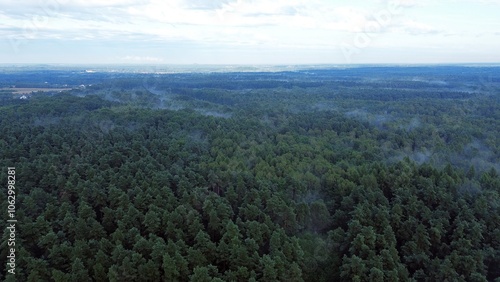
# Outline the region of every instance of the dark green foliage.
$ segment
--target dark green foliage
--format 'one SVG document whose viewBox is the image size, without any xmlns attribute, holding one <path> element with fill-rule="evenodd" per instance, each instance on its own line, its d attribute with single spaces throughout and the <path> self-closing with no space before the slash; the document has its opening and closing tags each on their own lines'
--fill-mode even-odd
<svg viewBox="0 0 500 282">
<path fill-rule="evenodd" d="M 198 110 L 147 109 L 161 98 L 139 87 L 142 78 L 115 81 L 114 92 L 105 92 L 108 82 L 75 93 L 79 95 L 95 92 L 108 100 L 121 99 L 121 103 L 111 103 L 91 95 L 81 98 L 70 96 L 36 97 L 27 103 L 11 103 L 0 108 L 2 135 L 0 150 L 3 164 L 16 167 L 18 183 L 19 259 L 17 281 L 446 281 L 493 281 L 500 276 L 500 178 L 498 172 L 498 108 L 487 106 L 499 101 L 497 97 L 479 96 L 470 101 L 476 110 L 467 108 L 462 100 L 472 98 L 467 93 L 404 80 L 388 80 L 389 88 L 375 82 L 362 82 L 354 78 L 334 82 L 320 70 L 318 80 L 308 81 L 300 77 L 293 83 L 253 80 L 263 74 L 245 74 L 252 78 L 235 78 L 231 87 L 216 73 L 203 78 L 194 74 L 156 81 L 156 89 L 167 84 L 183 103 L 232 111 L 232 117 L 206 115 Z M 354 109 L 360 100 L 368 109 L 375 112 L 384 106 L 402 119 L 378 122 L 370 121 L 376 114 Z M 347 111 L 325 110 L 318 105 L 332 100 Z M 0 263 L 5 264 L 6 252 L 2 244 Z M 489 111 L 491 117 L 477 113 L 483 108 Z M 423 125 L 412 124 L 413 113 Z M 6 171 L 1 170 L 0 179 L 6 179 Z M 249 88 L 252 93 L 237 92 Z"/>
</svg>

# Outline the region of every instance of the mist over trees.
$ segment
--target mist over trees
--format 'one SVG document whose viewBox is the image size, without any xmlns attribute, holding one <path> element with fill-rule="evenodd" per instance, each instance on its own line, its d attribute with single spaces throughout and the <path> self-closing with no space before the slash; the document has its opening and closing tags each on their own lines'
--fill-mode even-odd
<svg viewBox="0 0 500 282">
<path fill-rule="evenodd" d="M 15 277 L 2 272 L 0 278 L 7 281 L 443 281 L 497 281 L 500 276 L 500 148 L 499 69 L 494 67 L 369 67 L 346 69 L 315 69 L 280 72 L 145 74 L 135 73 L 86 72 L 70 70 L 0 72 L 1 159 L 4 166 L 15 166 L 17 174 L 18 265 Z M 26 87 L 73 87 L 63 93 L 39 92 L 22 101 L 11 87 L 14 83 Z M 6 265 L 8 231 L 3 232 L 0 263 Z M 0 179 L 7 179 L 6 169 L 2 169 Z M 3 231 L 7 217 L 2 215 Z"/>
</svg>

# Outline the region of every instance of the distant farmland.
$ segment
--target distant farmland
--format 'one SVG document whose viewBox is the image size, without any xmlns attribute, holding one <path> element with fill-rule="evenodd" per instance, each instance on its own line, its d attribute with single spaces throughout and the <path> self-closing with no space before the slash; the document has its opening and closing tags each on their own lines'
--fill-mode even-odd
<svg viewBox="0 0 500 282">
<path fill-rule="evenodd" d="M 14 94 L 24 95 L 25 94 L 30 94 L 34 92 L 40 92 L 38 91 L 47 92 L 59 92 L 73 89 L 71 88 L 0 88 L 0 91 L 6 91 L 11 92 Z"/>
</svg>

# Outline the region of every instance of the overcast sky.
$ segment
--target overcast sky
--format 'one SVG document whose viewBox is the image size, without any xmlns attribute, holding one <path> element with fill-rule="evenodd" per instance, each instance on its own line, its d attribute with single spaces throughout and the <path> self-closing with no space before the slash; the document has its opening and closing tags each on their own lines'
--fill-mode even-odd
<svg viewBox="0 0 500 282">
<path fill-rule="evenodd" d="M 408 64 L 421 63 L 500 63 L 500 0 L 409 0 L 389 1 L 383 0 L 347 1 L 325 0 L 83 0 L 0 0 L 0 63 L 61 63 L 186 64 L 340 64 L 385 63 Z"/>
</svg>

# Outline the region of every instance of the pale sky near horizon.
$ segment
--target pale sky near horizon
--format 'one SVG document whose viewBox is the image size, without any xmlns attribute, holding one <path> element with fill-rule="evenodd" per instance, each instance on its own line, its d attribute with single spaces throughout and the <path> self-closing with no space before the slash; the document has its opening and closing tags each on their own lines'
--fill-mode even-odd
<svg viewBox="0 0 500 282">
<path fill-rule="evenodd" d="M 126 64 L 361 64 L 385 63 L 394 64 L 445 63 L 500 63 L 500 0 L 443 0 L 439 1 L 421 0 L 355 0 L 351 1 L 319 0 L 80 0 L 0 0 L 0 63 L 5 63 Z"/>
</svg>

